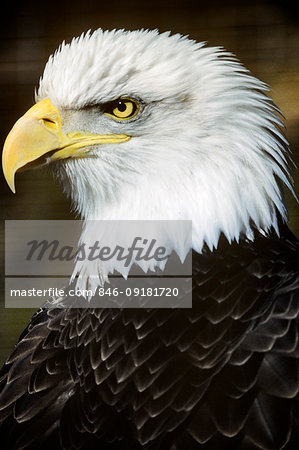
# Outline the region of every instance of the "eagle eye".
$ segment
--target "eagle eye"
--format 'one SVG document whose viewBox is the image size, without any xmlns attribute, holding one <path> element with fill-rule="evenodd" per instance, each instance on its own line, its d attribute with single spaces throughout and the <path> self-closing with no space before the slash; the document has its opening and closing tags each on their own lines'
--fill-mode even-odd
<svg viewBox="0 0 299 450">
<path fill-rule="evenodd" d="M 105 114 L 113 117 L 119 120 L 126 120 L 136 116 L 139 110 L 139 104 L 134 100 L 126 98 L 122 98 L 106 103 L 104 110 Z"/>
</svg>

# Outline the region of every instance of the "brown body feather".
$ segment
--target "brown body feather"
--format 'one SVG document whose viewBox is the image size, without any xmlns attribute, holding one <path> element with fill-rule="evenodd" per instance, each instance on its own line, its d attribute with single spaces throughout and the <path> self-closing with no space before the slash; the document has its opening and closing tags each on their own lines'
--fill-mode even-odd
<svg viewBox="0 0 299 450">
<path fill-rule="evenodd" d="M 0 390 L 0 438 L 6 450 L 27 449 L 132 449 L 165 450 L 198 449 L 295 449 L 299 446 L 298 402 L 299 376 L 298 312 L 299 308 L 298 243 L 286 228 L 282 226 L 280 239 L 273 231 L 267 238 L 257 233 L 254 242 L 244 240 L 230 244 L 222 237 L 217 250 L 193 255 L 193 309 L 130 310 L 106 309 L 44 309 L 36 313 L 2 370 Z"/>
</svg>

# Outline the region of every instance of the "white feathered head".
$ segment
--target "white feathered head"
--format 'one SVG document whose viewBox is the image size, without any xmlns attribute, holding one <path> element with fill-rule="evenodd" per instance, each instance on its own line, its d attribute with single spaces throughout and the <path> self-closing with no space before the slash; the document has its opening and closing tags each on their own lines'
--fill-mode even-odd
<svg viewBox="0 0 299 450">
<path fill-rule="evenodd" d="M 50 164 L 65 190 L 71 197 L 78 211 L 87 219 L 191 219 L 193 224 L 193 248 L 200 252 L 205 242 L 211 248 L 216 246 L 221 232 L 229 239 L 239 239 L 241 234 L 250 237 L 253 225 L 263 233 L 276 226 L 278 217 L 285 218 L 286 212 L 282 197 L 281 182 L 291 189 L 286 163 L 287 144 L 279 128 L 282 124 L 277 109 L 265 94 L 267 86 L 255 78 L 229 53 L 220 48 L 210 48 L 180 35 L 160 34 L 156 31 L 106 31 L 98 30 L 75 39 L 69 44 L 63 43 L 46 65 L 36 96 L 37 104 L 17 123 L 6 141 L 3 159 L 7 180 L 13 189 L 15 172 L 26 165 Z"/>
</svg>

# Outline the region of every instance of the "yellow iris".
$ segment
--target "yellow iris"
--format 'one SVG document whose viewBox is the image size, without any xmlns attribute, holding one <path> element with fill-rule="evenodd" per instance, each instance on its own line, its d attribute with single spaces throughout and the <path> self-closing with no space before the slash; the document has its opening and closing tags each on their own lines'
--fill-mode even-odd
<svg viewBox="0 0 299 450">
<path fill-rule="evenodd" d="M 120 120 L 125 120 L 133 117 L 137 114 L 139 110 L 139 106 L 137 102 L 131 99 L 120 99 L 107 103 L 105 109 L 105 114 L 106 114 Z"/>
</svg>

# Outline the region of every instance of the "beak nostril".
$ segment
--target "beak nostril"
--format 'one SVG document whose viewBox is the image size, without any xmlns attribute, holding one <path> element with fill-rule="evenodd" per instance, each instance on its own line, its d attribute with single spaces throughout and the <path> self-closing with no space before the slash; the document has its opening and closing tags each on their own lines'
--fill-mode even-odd
<svg viewBox="0 0 299 450">
<path fill-rule="evenodd" d="M 57 128 L 58 126 L 57 122 L 53 120 L 50 118 L 42 118 L 41 121 L 45 127 L 46 126 L 48 128 Z"/>
</svg>

